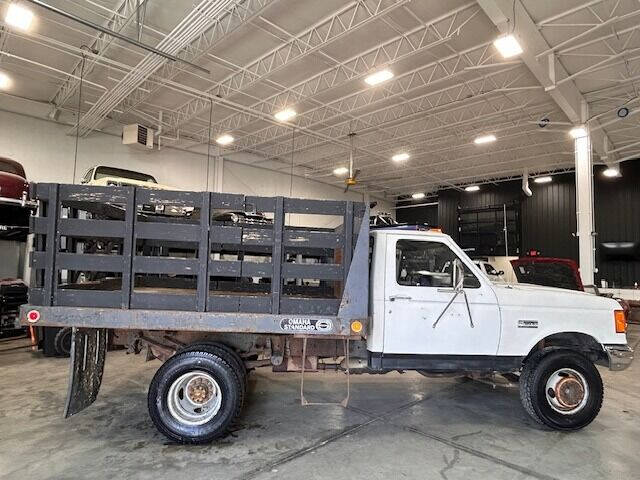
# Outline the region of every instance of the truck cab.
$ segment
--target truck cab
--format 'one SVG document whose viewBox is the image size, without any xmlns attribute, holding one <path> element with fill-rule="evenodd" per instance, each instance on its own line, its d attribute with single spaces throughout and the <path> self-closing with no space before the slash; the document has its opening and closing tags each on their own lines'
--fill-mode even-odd
<svg viewBox="0 0 640 480">
<path fill-rule="evenodd" d="M 429 374 L 452 372 L 522 372 L 520 379 L 524 405 L 536 420 L 558 429 L 578 429 L 598 413 L 602 384 L 594 364 L 602 364 L 614 370 L 626 368 L 633 357 L 626 341 L 624 311 L 617 301 L 582 292 L 540 286 L 499 284 L 492 282 L 450 237 L 440 232 L 387 229 L 370 232 L 370 326 L 367 341 L 370 368 L 377 371 L 416 370 Z"/>
</svg>

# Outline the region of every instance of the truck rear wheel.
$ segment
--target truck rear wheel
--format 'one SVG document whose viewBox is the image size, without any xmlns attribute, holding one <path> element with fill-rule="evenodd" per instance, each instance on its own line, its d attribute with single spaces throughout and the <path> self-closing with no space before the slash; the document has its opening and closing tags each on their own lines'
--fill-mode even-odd
<svg viewBox="0 0 640 480">
<path fill-rule="evenodd" d="M 237 375 L 242 388 L 241 389 L 240 401 L 238 403 L 238 415 L 242 409 L 246 395 L 247 382 L 248 378 L 247 371 L 241 358 L 236 351 L 227 345 L 216 342 L 198 342 L 184 346 L 176 353 L 181 353 L 191 351 L 205 351 L 216 355 L 221 358 L 233 368 Z"/>
<path fill-rule="evenodd" d="M 182 443 L 206 443 L 222 436 L 239 412 L 242 390 L 242 385 L 234 368 L 220 356 L 208 351 L 187 351 L 173 356 L 160 367 L 150 385 L 148 396 L 148 407 L 151 418 L 157 429 L 171 440 Z"/>
<path fill-rule="evenodd" d="M 578 353 L 567 350 L 545 349 L 533 355 L 524 366 L 520 379 L 520 396 L 524 408 L 534 420 L 556 430 L 571 431 L 581 429 L 593 421 L 599 413 L 603 399 L 603 384 L 598 371 L 591 361 Z"/>
</svg>

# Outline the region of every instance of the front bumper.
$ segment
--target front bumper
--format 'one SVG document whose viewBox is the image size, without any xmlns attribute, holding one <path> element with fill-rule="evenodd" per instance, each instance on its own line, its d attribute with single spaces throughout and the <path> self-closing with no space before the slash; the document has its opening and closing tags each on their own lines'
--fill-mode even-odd
<svg viewBox="0 0 640 480">
<path fill-rule="evenodd" d="M 0 196 L 0 205 L 8 205 L 28 208 L 33 209 L 37 208 L 37 202 L 28 200 L 24 194 L 22 198 L 4 197 Z"/>
<path fill-rule="evenodd" d="M 604 345 L 604 349 L 607 354 L 609 361 L 609 368 L 613 371 L 619 371 L 624 370 L 629 367 L 633 359 L 633 350 L 627 345 Z"/>
</svg>

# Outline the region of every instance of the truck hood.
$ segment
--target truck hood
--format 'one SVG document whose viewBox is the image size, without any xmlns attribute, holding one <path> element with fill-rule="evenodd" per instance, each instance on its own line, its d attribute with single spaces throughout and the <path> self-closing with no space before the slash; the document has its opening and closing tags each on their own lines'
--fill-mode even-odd
<svg viewBox="0 0 640 480">
<path fill-rule="evenodd" d="M 496 294 L 499 305 L 503 306 L 544 307 L 558 308 L 556 307 L 606 310 L 617 309 L 621 308 L 618 302 L 610 298 L 598 296 L 593 294 L 580 291 L 528 284 L 516 283 L 518 284 L 494 284 L 494 290 Z"/>
</svg>

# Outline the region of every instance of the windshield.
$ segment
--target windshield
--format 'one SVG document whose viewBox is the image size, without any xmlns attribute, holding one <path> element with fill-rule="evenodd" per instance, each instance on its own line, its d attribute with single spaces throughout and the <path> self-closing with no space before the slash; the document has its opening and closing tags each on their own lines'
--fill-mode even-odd
<svg viewBox="0 0 640 480">
<path fill-rule="evenodd" d="M 23 178 L 26 178 L 24 170 L 20 164 L 14 161 L 7 159 L 0 158 L 0 171 L 17 175 Z"/>
<path fill-rule="evenodd" d="M 100 166 L 96 168 L 95 177 L 96 180 L 107 177 L 117 177 L 130 179 L 138 181 L 146 182 L 157 183 L 156 179 L 153 176 L 146 174 L 129 170 L 111 167 Z"/>
</svg>

